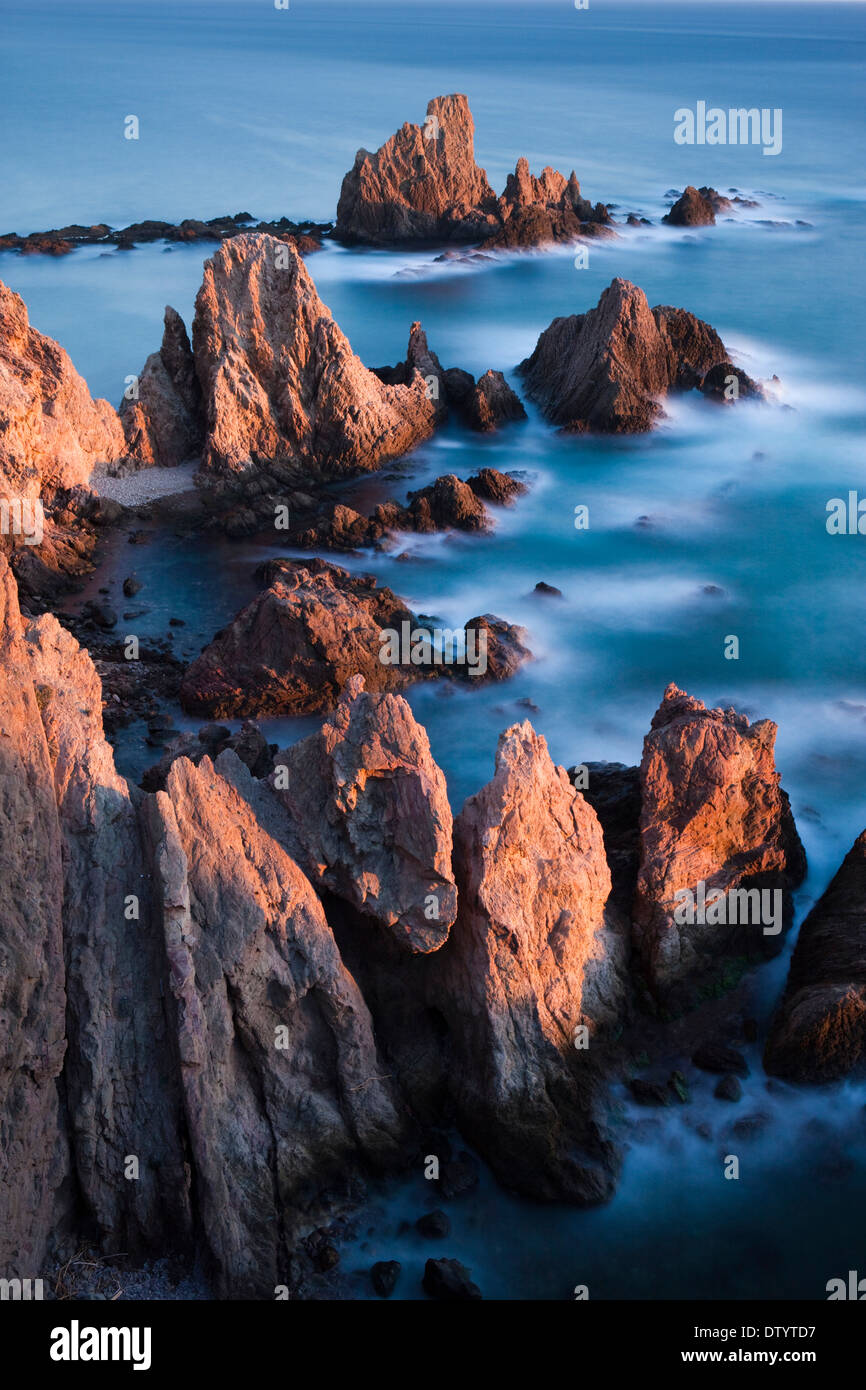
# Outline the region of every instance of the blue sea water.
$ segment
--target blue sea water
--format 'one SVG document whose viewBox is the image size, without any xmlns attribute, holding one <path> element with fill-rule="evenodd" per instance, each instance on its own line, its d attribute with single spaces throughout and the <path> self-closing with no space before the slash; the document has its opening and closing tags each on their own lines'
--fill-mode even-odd
<svg viewBox="0 0 866 1390">
<path fill-rule="evenodd" d="M 375 572 L 419 611 L 441 615 L 450 627 L 484 610 L 526 625 L 536 660 L 509 685 L 448 696 L 429 686 L 410 695 L 447 777 L 455 809 L 491 775 L 498 732 L 528 716 L 563 764 L 598 758 L 635 762 L 663 689 L 671 679 L 705 700 L 778 721 L 777 757 L 811 861 L 801 915 L 866 823 L 865 537 L 827 534 L 827 501 L 866 487 L 863 451 L 866 387 L 863 87 L 866 13 L 859 3 L 675 3 L 459 3 L 348 4 L 292 0 L 287 11 L 253 0 L 85 0 L 77 4 L 3 1 L 0 52 L 0 231 L 28 232 L 74 221 L 203 218 L 244 209 L 258 216 L 330 218 L 357 146 L 375 148 L 405 119 L 421 121 L 430 96 L 466 91 L 476 120 L 476 155 L 498 189 L 520 155 L 579 175 L 585 195 L 649 217 L 654 225 L 590 247 L 588 268 L 576 269 L 573 251 L 503 257 L 473 268 L 436 263 L 434 253 L 327 249 L 307 261 L 321 294 L 363 360 L 374 366 L 402 358 L 410 322 L 420 318 L 442 363 L 510 375 L 554 315 L 585 311 L 615 274 L 635 280 L 653 303 L 682 305 L 711 322 L 752 376 L 779 376 L 776 404 L 724 410 L 683 398 L 654 435 L 635 439 L 558 438 L 537 415 L 486 440 L 449 428 L 386 479 L 362 484 L 395 496 L 447 470 L 467 475 L 485 464 L 530 474 L 530 496 L 499 516 L 494 536 L 412 538 L 416 564 L 371 554 L 345 563 Z M 491 1182 L 456 1210 L 450 1252 L 466 1259 L 491 1297 L 567 1296 L 573 1283 L 589 1282 L 593 1296 L 821 1296 L 827 1279 L 866 1262 L 862 1185 L 865 1088 L 767 1092 L 756 1052 L 743 1109 L 769 1108 L 774 1121 L 752 1148 L 741 1184 L 724 1183 L 717 1151 L 731 1118 L 698 1081 L 694 1107 L 635 1133 L 619 1196 L 600 1212 L 528 1211 Z M 119 401 L 125 379 L 159 343 L 163 306 L 171 302 L 189 322 L 208 247 L 151 245 L 127 253 L 85 248 L 62 260 L 0 254 L 0 277 L 25 297 L 33 324 L 65 345 L 94 392 Z M 172 538 L 134 554 L 150 606 L 140 634 L 163 635 L 174 612 L 188 619 L 177 648 L 192 655 L 239 607 L 263 547 L 206 540 L 196 552 Z M 673 142 L 675 109 L 696 104 L 782 108 L 783 150 L 774 158 L 754 146 L 684 147 Z M 740 189 L 761 206 L 696 232 L 660 228 L 667 190 L 690 183 Z M 412 1269 L 413 1249 L 395 1224 L 424 1198 L 417 1184 L 383 1196 L 385 1243 Z M 756 1007 L 766 1012 L 784 980 L 784 959 L 756 978 Z M 117 586 L 133 563 L 114 553 L 92 583 Z M 150 761 L 137 732 L 119 751 L 130 772 Z M 561 601 L 531 596 L 539 579 L 561 588 Z M 281 724 L 270 736 L 296 738 L 309 724 Z M 140 140 L 123 139 L 127 115 L 139 116 Z M 589 530 L 573 526 L 578 505 L 589 506 Z M 739 636 L 739 660 L 725 659 L 725 639 Z M 698 1117 L 713 1124 L 711 1143 L 695 1135 Z"/>
</svg>

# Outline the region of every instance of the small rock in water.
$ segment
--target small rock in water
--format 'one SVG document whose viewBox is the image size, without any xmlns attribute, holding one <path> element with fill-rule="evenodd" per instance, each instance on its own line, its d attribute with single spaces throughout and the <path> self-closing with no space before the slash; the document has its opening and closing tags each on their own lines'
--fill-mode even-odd
<svg viewBox="0 0 866 1390">
<path fill-rule="evenodd" d="M 376 1293 L 383 1298 L 389 1298 L 394 1290 L 402 1267 L 398 1261 L 382 1261 L 373 1265 L 370 1271 L 371 1282 Z"/>
<path fill-rule="evenodd" d="M 143 586 L 135 575 L 130 575 L 125 578 L 123 582 L 123 592 L 126 597 L 133 597 L 140 591 Z"/>
<path fill-rule="evenodd" d="M 740 1101 L 743 1093 L 741 1083 L 735 1075 L 729 1073 L 721 1077 L 715 1088 L 714 1093 L 716 1098 L 732 1102 Z"/>
<path fill-rule="evenodd" d="M 445 1198 L 450 1199 L 472 1190 L 478 1185 L 480 1175 L 477 1161 L 465 1152 L 461 1152 L 457 1159 L 451 1159 L 441 1165 L 439 1184 L 440 1191 Z"/>
</svg>

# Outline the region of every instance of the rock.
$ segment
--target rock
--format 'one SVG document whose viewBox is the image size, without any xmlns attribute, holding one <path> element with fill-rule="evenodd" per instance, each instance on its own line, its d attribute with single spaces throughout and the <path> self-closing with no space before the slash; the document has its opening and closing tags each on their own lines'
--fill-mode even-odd
<svg viewBox="0 0 866 1390">
<path fill-rule="evenodd" d="M 670 684 L 645 740 L 641 772 L 640 866 L 633 910 L 633 939 L 647 981 L 657 997 L 689 1002 L 695 986 L 711 976 L 722 957 L 763 958 L 778 952 L 792 912 L 791 891 L 805 876 L 805 857 L 774 762 L 775 724 L 766 719 L 752 724 L 734 711 L 711 710 Z M 724 908 L 712 905 L 716 894 L 723 895 Z M 737 921 L 715 920 L 730 915 Z"/>
<path fill-rule="evenodd" d="M 362 676 L 351 677 L 336 709 L 319 731 L 279 754 L 271 784 L 285 813 L 287 841 L 314 883 L 327 889 L 379 924 L 401 948 L 422 953 L 437 950 L 446 939 L 456 913 L 457 896 L 451 866 L 452 821 L 444 776 L 432 758 L 426 732 L 417 724 L 407 703 L 400 696 L 366 693 Z"/>
<path fill-rule="evenodd" d="M 711 370 L 723 364 L 732 371 L 726 349 L 714 329 L 686 311 L 661 305 L 651 310 L 642 289 L 619 277 L 603 292 L 597 306 L 584 314 L 555 319 L 539 338 L 535 351 L 517 367 L 526 382 L 527 394 L 539 404 L 546 418 L 567 432 L 635 433 L 648 431 L 664 413 L 658 399 L 671 391 L 701 388 Z M 760 394 L 760 388 L 743 375 L 749 386 L 744 394 Z M 706 394 L 717 394 L 717 379 L 711 376 Z"/>
<path fill-rule="evenodd" d="M 174 309 L 167 305 L 165 310 L 163 340 L 159 351 L 148 357 L 137 382 L 137 396 L 133 399 L 124 398 L 118 411 L 128 444 L 129 456 L 140 466 L 171 467 L 200 455 L 204 438 L 204 422 L 201 392 L 189 339 L 183 321 Z"/>
<path fill-rule="evenodd" d="M 127 597 L 133 597 L 140 592 L 143 586 L 136 576 L 132 575 L 124 579 L 122 587 L 123 594 Z"/>
<path fill-rule="evenodd" d="M 764 1055 L 764 1068 L 773 1075 L 800 1082 L 828 1082 L 861 1072 L 866 1055 L 866 831 L 857 839 L 830 884 L 804 921 L 798 936 L 783 997 L 773 1019 Z"/>
<path fill-rule="evenodd" d="M 480 241 L 483 249 L 531 246 L 610 231 L 610 215 L 602 204 L 591 205 L 582 195 L 574 172 L 569 179 L 547 167 L 539 178 L 532 177 L 527 160 L 521 158 L 498 199 L 474 156 L 474 124 L 466 96 L 458 94 L 431 99 L 423 128 L 406 122 L 375 154 L 360 148 L 352 168 L 344 178 L 337 210 L 336 236 L 346 241 L 383 245 L 421 241 L 429 243 Z"/>
<path fill-rule="evenodd" d="M 425 1292 L 432 1298 L 445 1301 L 472 1300 L 480 1300 L 483 1296 L 479 1288 L 471 1279 L 471 1271 L 457 1260 L 451 1259 L 428 1259 L 425 1266 L 425 1271 L 422 1282 Z"/>
<path fill-rule="evenodd" d="M 387 386 L 361 363 L 319 296 L 296 248 L 267 235 L 247 234 L 225 242 L 205 266 L 203 283 L 196 301 L 193 340 L 196 369 L 203 393 L 206 433 L 202 464 L 204 481 L 213 487 L 241 488 L 261 473 L 297 468 L 310 475 L 334 476 L 373 469 L 404 453 L 431 434 L 437 421 L 437 404 L 428 397 L 425 379 L 416 371 L 409 385 Z"/>
<path fill-rule="evenodd" d="M 406 360 L 395 367 L 374 369 L 376 375 L 388 385 L 410 385 L 416 371 L 423 377 L 427 396 L 434 403 L 438 421 L 442 421 L 448 414 L 446 375 L 437 356 L 429 348 L 427 338 L 420 322 L 416 321 L 411 324 Z"/>
<path fill-rule="evenodd" d="M 731 1102 L 738 1102 L 742 1097 L 743 1093 L 741 1083 L 735 1075 L 728 1073 L 720 1078 L 714 1090 L 715 1098 Z"/>
<path fill-rule="evenodd" d="M 544 740 L 526 723 L 509 728 L 500 738 L 494 780 L 467 801 L 454 826 L 454 860 L 460 911 L 449 940 L 431 961 L 431 999 L 448 1023 L 451 1058 L 448 1076 L 462 1131 L 507 1185 L 534 1198 L 591 1202 L 610 1196 L 617 1167 L 616 1149 L 605 1132 L 599 1095 L 605 1028 L 619 1019 L 623 994 L 623 943 L 605 926 L 604 907 L 611 886 L 599 825 L 594 812 L 550 759 Z M 579 1027 L 586 1027 L 590 1046 L 578 1051 L 575 1042 Z"/>
<path fill-rule="evenodd" d="M 554 597 L 563 598 L 562 591 L 556 587 L 548 584 L 544 581 L 539 581 L 535 586 L 533 593 L 540 597 Z"/>
<path fill-rule="evenodd" d="M 612 220 L 606 207 L 599 202 L 594 206 L 582 196 L 579 183 L 573 170 L 568 179 L 548 166 L 544 169 L 540 178 L 532 177 L 527 159 L 520 158 L 514 173 L 508 176 L 505 189 L 498 202 L 498 212 L 503 226 L 481 244 L 483 249 L 520 248 L 574 240 L 582 236 L 613 235 Z"/>
<path fill-rule="evenodd" d="M 474 124 L 466 97 L 460 94 L 435 98 L 428 103 L 425 127 L 407 123 L 374 154 L 362 148 L 357 153 L 353 167 L 344 177 L 338 205 L 336 233 L 340 239 L 380 244 L 420 241 L 477 240 L 498 226 L 495 195 L 474 157 Z"/>
<path fill-rule="evenodd" d="M 748 1064 L 743 1054 L 733 1048 L 720 1044 L 708 1042 L 702 1045 L 693 1053 L 692 1060 L 695 1066 L 710 1073 L 722 1074 L 733 1073 L 746 1078 L 749 1074 Z"/>
<path fill-rule="evenodd" d="M 445 1199 L 452 1200 L 476 1189 L 480 1181 L 480 1169 L 476 1160 L 465 1151 L 461 1151 L 456 1158 L 450 1157 L 445 1159 L 440 1166 L 439 1192 Z"/>
<path fill-rule="evenodd" d="M 214 1270 L 218 1297 L 272 1297 L 275 1284 L 284 1283 L 293 1244 L 313 1211 L 330 1207 L 328 1189 L 345 1181 L 347 1166 L 394 1162 L 403 1133 L 377 1051 L 367 1007 L 341 959 L 317 896 L 297 865 L 256 819 L 248 803 L 206 758 L 197 768 L 182 758 L 170 770 L 166 789 L 146 802 L 146 827 L 155 867 L 155 890 L 169 967 L 168 986 L 202 1237 Z"/>
<path fill-rule="evenodd" d="M 394 1291 L 401 1269 L 400 1263 L 396 1261 L 374 1263 L 370 1271 L 371 1282 L 376 1293 L 383 1298 L 389 1298 Z"/>
<path fill-rule="evenodd" d="M 482 468 L 479 472 L 468 479 L 468 484 L 475 494 L 482 499 L 498 505 L 511 505 L 516 498 L 528 491 L 526 484 L 512 474 L 504 474 L 493 468 Z"/>
<path fill-rule="evenodd" d="M 206 755 L 214 759 L 225 749 L 231 749 L 255 777 L 261 778 L 270 774 L 274 762 L 271 749 L 257 725 L 251 721 L 245 721 L 235 735 L 224 725 L 212 724 L 204 726 L 196 735 L 185 733 L 178 736 L 169 744 L 160 760 L 143 774 L 141 785 L 144 791 L 152 792 L 165 789 L 169 771 L 177 758 L 184 757 L 197 766 Z M 158 728 L 157 733 L 169 732 L 173 721 L 169 720 L 168 726 Z"/>
<path fill-rule="evenodd" d="M 672 1100 L 665 1084 L 660 1082 L 655 1082 L 641 1078 L 633 1078 L 627 1083 L 633 1097 L 639 1104 L 647 1106 L 668 1106 Z"/>
<path fill-rule="evenodd" d="M 61 838 L 49 752 L 39 708 L 53 692 L 34 690 L 15 582 L 4 556 L 0 553 L 0 659 L 5 677 L 0 683 L 0 869 L 4 890 L 2 938 L 0 942 L 0 1272 L 8 1277 L 33 1277 L 38 1275 L 63 1208 L 61 1194 L 70 1170 L 58 1085 L 65 1054 L 66 991 L 62 935 L 63 870 Z"/>
<path fill-rule="evenodd" d="M 439 1209 L 426 1213 L 416 1221 L 415 1226 L 419 1233 L 425 1238 L 433 1239 L 446 1237 L 450 1234 L 451 1226 L 450 1220 L 446 1213 Z"/>
<path fill-rule="evenodd" d="M 506 381 L 501 372 L 489 370 L 480 377 L 471 390 L 460 402 L 459 410 L 464 423 L 470 428 L 479 432 L 490 432 L 508 422 L 526 419 L 526 412 L 519 398 Z"/>
<path fill-rule="evenodd" d="M 39 695 L 40 714 L 50 756 L 63 851 L 63 888 L 57 899 L 63 910 L 67 1008 L 63 1089 L 76 1190 L 90 1225 L 102 1242 L 133 1256 L 155 1248 L 193 1255 L 192 1199 L 180 1124 L 180 1087 L 167 1034 L 162 982 L 166 958 L 153 911 L 150 876 L 138 819 L 139 797 L 115 771 L 114 755 L 102 732 L 102 684 L 89 656 L 51 614 L 29 623 L 25 642 L 30 673 Z M 139 1158 L 137 1180 L 128 1180 L 128 1155 Z"/>
<path fill-rule="evenodd" d="M 731 202 L 714 189 L 707 187 L 699 189 L 689 185 L 662 219 L 664 223 L 677 226 L 698 226 L 715 224 L 717 213 L 730 210 L 732 206 Z"/>
<path fill-rule="evenodd" d="M 97 600 L 90 600 L 82 607 L 82 617 L 88 621 L 105 630 L 110 630 L 116 626 L 118 619 L 115 610 L 107 603 Z"/>
<path fill-rule="evenodd" d="M 374 576 L 356 575 L 317 559 L 309 561 L 275 561 L 264 570 L 269 585 L 220 633 L 187 670 L 180 689 L 181 702 L 187 710 L 215 717 L 292 714 L 333 709 L 348 679 L 360 673 L 372 691 L 398 690 L 419 679 L 450 678 L 482 683 L 509 678 L 529 657 L 525 631 L 490 614 L 471 619 L 451 646 L 452 661 L 436 660 L 436 651 L 427 640 L 428 629 L 389 588 L 378 589 Z"/>
<path fill-rule="evenodd" d="M 94 400 L 66 353 L 56 342 L 30 326 L 24 301 L 0 282 L 0 414 L 4 420 L 0 438 L 0 492 L 5 498 L 50 500 L 58 491 L 87 485 L 96 465 L 122 458 L 127 453 L 123 431 L 115 411 L 106 400 Z"/>
<path fill-rule="evenodd" d="M 492 523 L 486 509 L 469 483 L 462 481 L 452 474 L 443 476 L 427 487 L 408 494 L 409 502 L 406 509 L 411 526 L 403 527 L 398 529 L 411 529 L 420 532 L 430 532 L 451 527 L 462 530 L 485 531 L 492 529 Z"/>
<path fill-rule="evenodd" d="M 640 857 L 640 769 L 618 763 L 590 762 L 579 767 L 569 768 L 569 776 L 595 811 L 602 827 L 606 855 L 612 878 L 611 904 L 617 907 L 625 920 L 630 916 L 637 880 Z"/>
</svg>

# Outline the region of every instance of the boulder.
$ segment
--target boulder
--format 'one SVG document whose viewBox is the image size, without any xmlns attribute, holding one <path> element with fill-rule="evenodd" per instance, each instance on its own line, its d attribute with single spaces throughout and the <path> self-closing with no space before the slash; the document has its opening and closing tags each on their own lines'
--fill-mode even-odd
<svg viewBox="0 0 866 1390">
<path fill-rule="evenodd" d="M 196 369 L 203 396 L 206 430 L 201 477 L 210 487 L 240 489 L 262 475 L 280 478 L 293 469 L 328 477 L 374 469 L 408 451 L 434 431 L 438 411 L 420 372 L 415 372 L 409 385 L 386 385 L 361 363 L 319 296 L 296 247 L 264 234 L 246 234 L 227 240 L 205 265 L 204 279 L 196 301 L 193 341 Z"/>
<path fill-rule="evenodd" d="M 602 294 L 597 306 L 584 314 L 558 318 L 540 335 L 534 352 L 517 368 L 525 379 L 528 395 L 539 404 L 546 418 L 568 432 L 635 433 L 648 431 L 664 413 L 659 400 L 672 391 L 707 387 L 707 395 L 718 397 L 718 380 L 709 373 L 723 365 L 733 372 L 725 346 L 713 328 L 684 310 L 661 306 L 651 310 L 643 291 L 630 282 L 617 277 Z M 742 373 L 748 386 L 743 395 L 761 395 L 760 388 Z"/>
<path fill-rule="evenodd" d="M 166 789 L 146 801 L 146 828 L 155 867 L 154 885 L 168 960 L 168 984 L 201 1232 L 219 1297 L 272 1297 L 275 1285 L 289 1282 L 290 1254 L 297 1239 L 330 1205 L 358 1165 L 388 1166 L 399 1152 L 403 1132 L 378 1055 L 368 1011 L 342 961 L 317 896 L 299 867 L 258 822 L 242 795 L 205 758 L 197 768 L 182 758 L 171 768 Z"/>
<path fill-rule="evenodd" d="M 449 1082 L 462 1131 L 507 1185 L 533 1198 L 588 1203 L 605 1199 L 612 1193 L 619 1155 L 606 1130 L 602 1089 L 608 1035 L 623 1011 L 625 942 L 604 920 L 610 880 L 599 822 L 594 811 L 551 760 L 544 740 L 525 721 L 500 736 L 494 779 L 467 801 L 454 826 L 454 862 L 460 910 L 450 938 L 430 963 L 434 981 L 431 997 L 447 1022 L 450 1049 Z"/>
<path fill-rule="evenodd" d="M 362 676 L 351 677 L 335 711 L 318 732 L 278 754 L 270 782 L 284 811 L 286 843 L 314 883 L 339 897 L 386 931 L 399 947 L 413 953 L 436 951 L 446 939 L 456 912 L 456 892 L 451 866 L 452 820 L 443 773 L 433 760 L 427 736 L 402 697 L 366 692 Z"/>
<path fill-rule="evenodd" d="M 784 993 L 771 1027 L 764 1055 L 764 1068 L 773 1075 L 800 1082 L 826 1082 L 861 1073 L 866 1055 L 866 831 L 861 833 L 829 885 L 800 928 Z"/>
<path fill-rule="evenodd" d="M 282 560 L 269 563 L 264 570 L 267 586 L 202 653 L 186 671 L 179 695 L 186 710 L 213 718 L 298 714 L 333 709 L 349 677 L 361 673 L 372 691 L 399 690 L 418 680 L 442 678 L 482 683 L 509 678 L 530 656 L 524 630 L 489 614 L 471 619 L 452 641 L 450 662 L 445 644 L 440 649 L 430 641 L 430 624 L 422 623 L 389 588 L 379 588 L 373 575 L 355 575 L 317 558 L 306 562 Z"/>
<path fill-rule="evenodd" d="M 129 457 L 140 466 L 175 466 L 200 455 L 204 437 L 204 427 L 201 394 L 190 343 L 183 321 L 174 309 L 167 305 L 165 311 L 163 340 L 159 351 L 149 356 L 138 379 L 136 398 L 122 400 L 119 413 L 128 445 Z"/>
<path fill-rule="evenodd" d="M 103 734 L 101 681 L 89 656 L 51 614 L 27 624 L 25 646 L 51 762 L 63 857 L 62 903 L 66 988 L 66 1053 L 63 1076 L 66 1113 L 75 1181 L 88 1218 L 106 1247 L 134 1255 L 156 1249 L 191 1250 L 193 1216 L 180 1125 L 180 1094 L 167 1029 L 161 983 L 165 956 L 161 933 L 153 919 L 150 873 L 138 822 L 139 795 L 116 773 L 113 753 Z M 128 1174 L 129 1157 L 139 1160 L 134 1181 Z"/>
<path fill-rule="evenodd" d="M 482 249 L 529 247 L 564 241 L 572 241 L 583 236 L 613 235 L 612 219 L 605 206 L 599 203 L 594 206 L 582 196 L 579 183 L 573 170 L 568 179 L 550 167 L 544 169 L 540 178 L 533 177 L 526 158 L 520 158 L 514 173 L 508 176 L 505 189 L 497 203 L 502 227 L 482 244 Z"/>
<path fill-rule="evenodd" d="M 505 423 L 526 419 L 526 412 L 519 398 L 506 381 L 501 372 L 489 370 L 480 377 L 471 390 L 461 401 L 459 409 L 461 417 L 468 427 L 479 432 L 492 432 Z"/>
<path fill-rule="evenodd" d="M 731 201 L 721 195 L 714 189 L 706 186 L 699 189 L 689 185 L 662 219 L 664 223 L 677 226 L 691 226 L 714 225 L 717 214 L 731 209 L 732 205 Z"/>
<path fill-rule="evenodd" d="M 694 988 L 717 972 L 721 958 L 761 959 L 779 952 L 792 912 L 791 891 L 805 875 L 805 857 L 774 761 L 776 725 L 767 719 L 753 723 L 733 710 L 710 709 L 672 684 L 668 687 L 645 741 L 640 776 L 640 865 L 633 909 L 634 942 L 647 980 L 655 995 L 681 1003 L 694 1002 Z"/>
</svg>

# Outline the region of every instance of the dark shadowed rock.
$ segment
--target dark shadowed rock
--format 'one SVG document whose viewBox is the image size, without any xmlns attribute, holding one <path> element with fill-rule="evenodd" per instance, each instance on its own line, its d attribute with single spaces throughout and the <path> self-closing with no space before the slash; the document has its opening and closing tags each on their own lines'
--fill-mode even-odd
<svg viewBox="0 0 866 1390">
<path fill-rule="evenodd" d="M 394 1292 L 401 1269 L 400 1263 L 396 1261 L 377 1262 L 373 1265 L 370 1272 L 371 1280 L 374 1290 L 381 1298 L 388 1298 Z"/>
<path fill-rule="evenodd" d="M 122 400 L 119 413 L 126 437 L 130 457 L 141 466 L 175 466 L 200 454 L 204 438 L 204 425 L 201 394 L 191 347 L 183 321 L 174 309 L 167 305 L 165 312 L 163 341 L 159 351 L 149 356 L 137 381 L 137 397 Z"/>
<path fill-rule="evenodd" d="M 516 394 L 508 384 L 501 372 L 489 370 L 482 375 L 474 386 L 460 402 L 459 411 L 464 422 L 472 429 L 479 432 L 491 432 L 505 423 L 525 419 L 526 411 Z"/>
<path fill-rule="evenodd" d="M 347 901 L 362 914 L 377 921 L 399 945 L 413 952 L 435 951 L 446 939 L 456 912 L 456 893 L 451 866 L 452 820 L 443 773 L 433 760 L 427 736 L 402 697 L 365 692 L 362 676 L 350 679 L 337 707 L 318 732 L 278 754 L 271 784 L 284 812 L 286 841 L 314 882 Z"/>
<path fill-rule="evenodd" d="M 407 451 L 434 431 L 438 410 L 419 371 L 408 385 L 387 386 L 361 363 L 319 296 L 296 248 L 267 235 L 251 234 L 227 240 L 205 265 L 203 283 L 196 301 L 193 340 L 196 368 L 203 395 L 206 430 L 203 464 L 204 478 L 211 486 L 241 487 L 261 472 L 278 478 L 293 467 L 323 476 L 373 469 Z"/>
<path fill-rule="evenodd" d="M 800 928 L 784 994 L 771 1028 L 764 1055 L 765 1069 L 778 1077 L 805 1082 L 827 1082 L 861 1072 L 866 1055 L 866 832 L 860 835 L 827 888 Z"/>
</svg>

